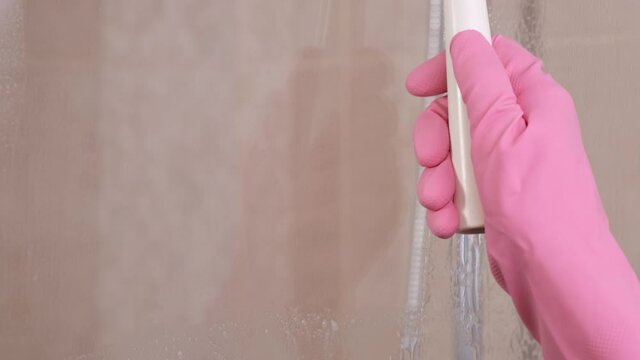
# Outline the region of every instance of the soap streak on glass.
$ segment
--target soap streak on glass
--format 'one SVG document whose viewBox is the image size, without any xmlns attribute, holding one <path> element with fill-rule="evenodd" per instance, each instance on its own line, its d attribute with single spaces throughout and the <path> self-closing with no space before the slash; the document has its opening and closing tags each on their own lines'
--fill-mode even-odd
<svg viewBox="0 0 640 360">
<path fill-rule="evenodd" d="M 538 0 L 531 0 L 527 1 L 523 1 L 520 5 L 520 20 L 517 26 L 516 39 L 528 50 L 541 59 L 543 56 L 543 38 L 542 38 L 544 11 L 544 3 Z"/>
<path fill-rule="evenodd" d="M 425 305 L 428 300 L 425 281 L 427 270 L 427 255 L 429 251 L 429 246 L 433 236 L 428 230 L 426 224 L 426 210 L 416 199 L 415 204 L 409 271 L 407 294 L 401 339 L 401 345 L 402 359 L 421 359 L 423 336 L 422 325 Z M 429 25 L 427 37 L 427 58 L 435 57 L 442 49 L 443 43 L 443 12 L 441 0 L 431 0 L 429 8 Z M 435 98 L 431 97 L 425 100 L 425 106 L 429 105 Z M 418 179 L 422 169 L 418 166 Z"/>
<path fill-rule="evenodd" d="M 484 236 L 480 234 L 460 234 L 455 236 L 452 242 L 452 248 L 454 263 L 452 267 L 455 315 L 456 347 L 456 358 L 462 360 L 478 360 L 482 358 L 482 287 L 481 274 L 484 246 Z"/>
<path fill-rule="evenodd" d="M 402 360 L 409 360 L 420 359 L 422 350 L 422 339 L 423 335 L 422 326 L 422 322 L 424 318 L 424 309 L 428 295 L 426 294 L 425 283 L 427 268 L 427 255 L 429 251 L 430 234 L 427 235 L 426 223 L 424 220 L 426 216 L 426 210 L 417 202 L 414 217 L 414 229 L 413 227 L 414 238 L 412 242 L 410 258 L 410 264 L 407 295 L 407 302 L 405 306 L 404 323 L 403 333 L 401 339 Z"/>
</svg>

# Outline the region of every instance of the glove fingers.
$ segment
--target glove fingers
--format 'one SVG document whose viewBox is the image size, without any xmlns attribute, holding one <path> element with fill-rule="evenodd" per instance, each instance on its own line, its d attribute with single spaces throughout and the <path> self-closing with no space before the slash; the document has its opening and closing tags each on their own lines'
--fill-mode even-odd
<svg viewBox="0 0 640 360">
<path fill-rule="evenodd" d="M 434 167 L 441 163 L 448 156 L 450 146 L 448 125 L 447 124 L 447 100 L 445 96 L 432 102 L 418 118 L 415 125 L 413 135 L 415 155 L 418 161 L 422 166 L 429 167 Z"/>
<path fill-rule="evenodd" d="M 455 172 L 450 157 L 447 157 L 444 161 L 437 166 L 432 168 L 425 168 L 420 177 L 418 185 L 418 198 L 421 204 L 428 209 L 436 211 L 441 209 L 453 200 L 455 192 Z"/>
<path fill-rule="evenodd" d="M 413 95 L 422 97 L 439 95 L 446 92 L 446 62 L 445 53 L 441 52 L 433 58 L 429 59 L 411 71 L 405 82 L 406 89 Z"/>
<path fill-rule="evenodd" d="M 435 211 L 427 209 L 427 223 L 433 234 L 444 239 L 451 237 L 456 231 L 459 225 L 459 218 L 457 209 L 452 201 L 439 210 Z"/>
</svg>

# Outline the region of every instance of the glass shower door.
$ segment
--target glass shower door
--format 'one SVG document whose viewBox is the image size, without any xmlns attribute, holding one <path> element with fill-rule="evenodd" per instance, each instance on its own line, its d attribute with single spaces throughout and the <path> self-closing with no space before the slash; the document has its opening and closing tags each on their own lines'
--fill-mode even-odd
<svg viewBox="0 0 640 360">
<path fill-rule="evenodd" d="M 0 0 L 0 355 L 18 359 L 401 359 L 414 218 L 416 168 L 411 141 L 413 122 L 425 103 L 404 92 L 404 75 L 426 56 L 432 24 L 429 1 L 183 0 L 65 0 L 59 1 Z M 490 0 L 492 31 L 516 38 L 545 59 L 546 67 L 575 97 L 588 153 L 616 236 L 634 266 L 640 265 L 640 248 L 634 243 L 635 205 L 640 202 L 637 127 L 633 102 L 640 74 L 634 70 L 640 30 L 634 19 L 640 4 L 594 1 L 518 1 Z M 518 321 L 509 299 L 492 280 L 481 247 L 459 247 L 458 243 L 425 236 L 419 282 L 425 289 L 419 300 L 418 337 L 422 359 L 484 358 L 489 359 L 539 359 L 539 350 Z M 470 343 L 462 331 L 471 320 L 476 335 Z M 460 320 L 461 303 L 477 315 Z"/>
</svg>

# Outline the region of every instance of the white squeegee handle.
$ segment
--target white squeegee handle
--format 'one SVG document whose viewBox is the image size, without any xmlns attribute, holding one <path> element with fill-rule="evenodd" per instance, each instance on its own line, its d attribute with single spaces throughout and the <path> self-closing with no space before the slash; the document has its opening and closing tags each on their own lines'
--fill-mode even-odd
<svg viewBox="0 0 640 360">
<path fill-rule="evenodd" d="M 457 182 L 455 198 L 455 203 L 460 215 L 459 233 L 478 233 L 483 231 L 484 219 L 480 199 L 478 193 L 472 166 L 470 152 L 470 134 L 466 108 L 454 76 L 449 51 L 451 40 L 454 35 L 465 30 L 478 30 L 489 42 L 491 38 L 486 0 L 444 0 L 445 44 L 446 44 L 449 127 L 451 142 L 451 155 Z"/>
</svg>

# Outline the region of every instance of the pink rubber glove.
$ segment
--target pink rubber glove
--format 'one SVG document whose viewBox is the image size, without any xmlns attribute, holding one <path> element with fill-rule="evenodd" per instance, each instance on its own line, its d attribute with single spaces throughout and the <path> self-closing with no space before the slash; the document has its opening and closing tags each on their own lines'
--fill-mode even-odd
<svg viewBox="0 0 640 360">
<path fill-rule="evenodd" d="M 579 124 L 572 100 L 568 92 L 543 71 L 541 61 L 514 42 L 498 35 L 490 45 L 477 31 L 464 31 L 454 38 L 450 49 L 455 75 L 470 117 L 472 157 L 476 179 L 484 211 L 487 251 L 491 269 L 496 280 L 511 297 L 522 320 L 541 345 L 546 359 L 640 359 L 640 289 L 636 275 L 611 234 L 581 138 Z M 419 199 L 428 210 L 428 222 L 434 234 L 448 238 L 458 226 L 457 210 L 452 202 L 455 186 L 454 174 L 449 155 L 446 97 L 440 97 L 419 118 L 414 131 L 415 151 L 420 164 L 426 167 L 418 186 Z M 445 57 L 441 54 L 416 68 L 407 79 L 407 90 L 416 96 L 433 96 L 446 92 Z"/>
</svg>

